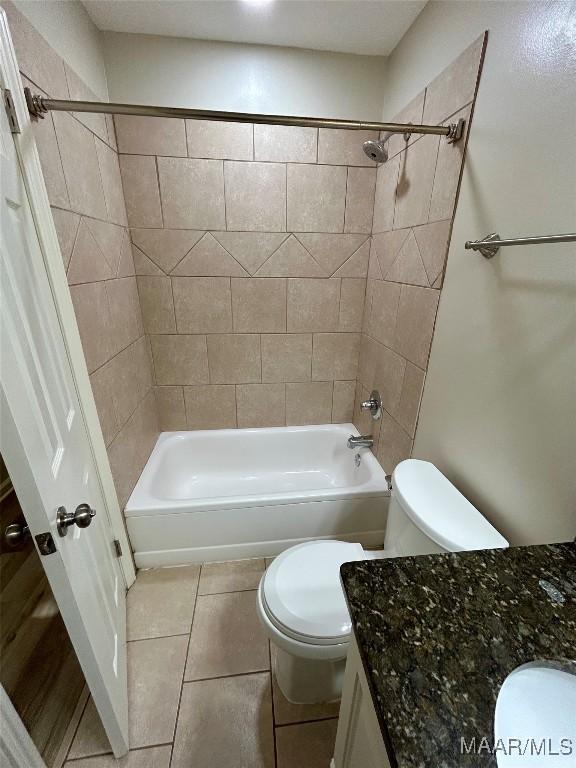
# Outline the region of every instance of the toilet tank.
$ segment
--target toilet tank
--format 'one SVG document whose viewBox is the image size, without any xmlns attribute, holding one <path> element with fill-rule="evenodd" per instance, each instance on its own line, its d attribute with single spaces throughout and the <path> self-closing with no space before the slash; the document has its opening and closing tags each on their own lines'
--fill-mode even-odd
<svg viewBox="0 0 576 768">
<path fill-rule="evenodd" d="M 384 551 L 390 556 L 404 556 L 436 553 L 446 551 L 460 551 L 508 547 L 508 542 L 432 463 L 414 459 L 410 459 L 399 463 L 394 471 L 392 481 L 392 493 L 387 521 Z"/>
</svg>

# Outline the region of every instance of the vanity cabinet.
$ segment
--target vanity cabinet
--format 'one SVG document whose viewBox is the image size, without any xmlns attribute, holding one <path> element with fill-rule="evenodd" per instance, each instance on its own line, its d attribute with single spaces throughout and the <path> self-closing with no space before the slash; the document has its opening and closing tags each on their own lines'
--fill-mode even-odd
<svg viewBox="0 0 576 768">
<path fill-rule="evenodd" d="M 330 768 L 390 768 L 390 763 L 366 678 L 355 639 L 351 640 L 347 658 L 335 748 L 335 753 Z"/>
</svg>

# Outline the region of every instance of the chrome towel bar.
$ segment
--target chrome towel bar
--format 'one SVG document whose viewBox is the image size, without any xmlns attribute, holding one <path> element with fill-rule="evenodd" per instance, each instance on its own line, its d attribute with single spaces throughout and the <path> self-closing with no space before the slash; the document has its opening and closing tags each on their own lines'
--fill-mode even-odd
<svg viewBox="0 0 576 768">
<path fill-rule="evenodd" d="M 556 235 L 527 237 L 519 238 L 501 239 L 499 233 L 493 233 L 479 240 L 466 241 L 465 245 L 465 249 L 479 251 L 485 258 L 489 259 L 495 256 L 498 252 L 500 247 L 507 246 L 549 244 L 571 242 L 576 242 L 576 233 L 571 233 Z"/>
</svg>

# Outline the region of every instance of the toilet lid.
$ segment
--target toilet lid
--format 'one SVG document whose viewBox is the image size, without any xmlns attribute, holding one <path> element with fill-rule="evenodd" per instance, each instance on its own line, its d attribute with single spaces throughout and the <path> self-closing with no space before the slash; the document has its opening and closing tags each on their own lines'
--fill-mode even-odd
<svg viewBox="0 0 576 768">
<path fill-rule="evenodd" d="M 303 641 L 319 644 L 333 644 L 346 642 L 351 630 L 351 621 L 340 581 L 339 569 L 343 563 L 362 559 L 363 551 L 361 545 L 332 540 L 307 542 L 290 548 L 277 557 L 267 569 L 263 582 L 262 596 L 265 609 L 271 620 L 290 636 Z"/>
</svg>

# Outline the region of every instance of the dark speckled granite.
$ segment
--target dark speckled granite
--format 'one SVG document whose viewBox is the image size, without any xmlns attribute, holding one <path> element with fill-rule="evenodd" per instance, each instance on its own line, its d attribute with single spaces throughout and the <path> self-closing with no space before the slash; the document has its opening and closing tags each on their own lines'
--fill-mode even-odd
<svg viewBox="0 0 576 768">
<path fill-rule="evenodd" d="M 522 663 L 544 659 L 576 661 L 576 544 L 559 544 L 344 563 L 340 571 L 361 656 L 392 763 L 401 768 L 448 768 L 466 766 L 496 767 L 494 755 L 460 755 L 460 738 L 487 737 L 492 743 L 494 712 L 498 691 L 507 674 Z M 538 583 L 542 578 L 562 592 L 565 603 L 554 602 Z"/>
</svg>

